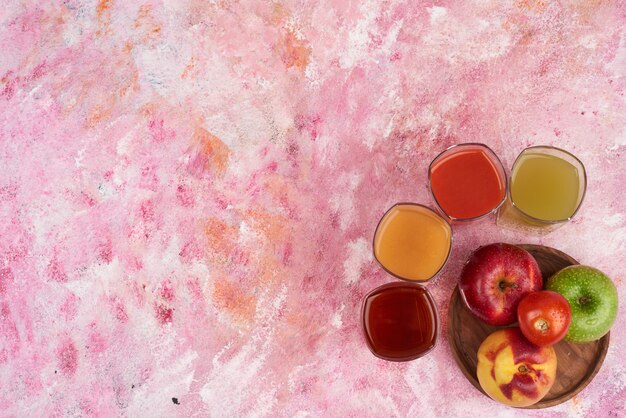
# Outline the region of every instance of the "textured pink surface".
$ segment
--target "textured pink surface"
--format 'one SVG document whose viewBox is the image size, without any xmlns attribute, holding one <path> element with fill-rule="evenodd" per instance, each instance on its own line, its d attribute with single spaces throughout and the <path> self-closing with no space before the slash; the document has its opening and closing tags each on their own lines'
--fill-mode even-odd
<svg viewBox="0 0 626 418">
<path fill-rule="evenodd" d="M 0 12 L 0 416 L 419 416 L 520 416 L 524 415 L 625 416 L 626 383 L 624 309 L 620 310 L 605 363 L 595 380 L 575 399 L 546 411 L 524 412 L 502 407 L 475 391 L 456 367 L 445 336 L 428 357 L 402 364 L 379 361 L 367 350 L 358 321 L 362 295 L 391 279 L 372 260 L 371 241 L 378 218 L 396 201 L 431 203 L 426 186 L 426 166 L 437 153 L 453 143 L 476 141 L 490 145 L 509 167 L 518 153 L 529 144 L 554 144 L 575 152 L 588 167 L 588 197 L 574 222 L 541 239 L 497 228 L 492 222 L 456 228 L 452 258 L 440 276 L 429 284 L 447 331 L 447 303 L 464 260 L 476 246 L 495 241 L 541 243 L 555 247 L 606 272 L 617 284 L 621 301 L 626 300 L 625 131 L 626 7 L 619 1 L 560 2 L 556 1 L 466 2 L 367 1 L 271 2 L 69 0 L 62 2 L 10 1 Z"/>
</svg>

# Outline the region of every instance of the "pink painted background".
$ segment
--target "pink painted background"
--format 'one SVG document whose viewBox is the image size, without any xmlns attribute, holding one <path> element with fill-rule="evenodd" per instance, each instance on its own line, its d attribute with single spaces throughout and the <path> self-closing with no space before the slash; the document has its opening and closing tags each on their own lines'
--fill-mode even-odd
<svg viewBox="0 0 626 418">
<path fill-rule="evenodd" d="M 529 412 L 505 408 L 483 396 L 465 380 L 454 361 L 445 335 L 431 355 L 409 363 L 379 361 L 367 350 L 358 321 L 362 296 L 376 286 L 393 280 L 372 260 L 371 241 L 377 221 L 398 200 L 431 204 L 426 185 L 426 166 L 437 153 L 456 142 L 484 142 L 494 149 L 508 167 L 528 144 L 554 144 L 576 153 L 586 165 L 589 178 L 588 196 L 574 222 L 541 239 L 498 228 L 493 222 L 456 228 L 453 255 L 440 276 L 429 283 L 447 332 L 447 304 L 463 262 L 474 248 L 493 241 L 539 243 L 556 247 L 612 276 L 626 302 L 626 100 L 626 4 L 618 1 L 381 1 L 173 1 L 72 0 L 48 2 L 14 0 L 0 7 L 0 416 L 354 416 L 626 416 L 626 331 L 623 301 L 605 362 L 595 380 L 576 398 L 549 410 Z"/>
</svg>

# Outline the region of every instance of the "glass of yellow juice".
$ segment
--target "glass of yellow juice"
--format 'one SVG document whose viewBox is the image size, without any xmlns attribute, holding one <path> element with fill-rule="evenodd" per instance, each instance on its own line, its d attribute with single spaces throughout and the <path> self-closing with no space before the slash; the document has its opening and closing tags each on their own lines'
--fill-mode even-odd
<svg viewBox="0 0 626 418">
<path fill-rule="evenodd" d="M 517 158 L 512 168 L 508 186 L 508 198 L 506 204 L 501 207 L 498 213 L 498 224 L 522 229 L 539 235 L 543 235 L 563 225 L 574 217 L 581 205 L 586 191 L 586 174 L 584 166 L 580 160 L 572 154 L 564 150 L 549 146 L 533 146 L 522 151 Z"/>
<path fill-rule="evenodd" d="M 428 207 L 413 203 L 399 203 L 390 208 L 381 219 L 375 233 L 373 246 L 375 258 L 387 272 L 398 278 L 410 281 L 422 282 L 430 280 L 443 268 L 450 254 L 452 243 L 452 229 L 449 223 L 440 215 Z"/>
</svg>

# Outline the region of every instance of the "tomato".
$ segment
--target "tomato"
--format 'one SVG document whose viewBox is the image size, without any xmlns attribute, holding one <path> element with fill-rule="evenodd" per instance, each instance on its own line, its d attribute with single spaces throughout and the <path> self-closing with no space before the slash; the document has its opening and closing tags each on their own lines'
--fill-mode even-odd
<svg viewBox="0 0 626 418">
<path fill-rule="evenodd" d="M 530 293 L 521 300 L 518 306 L 517 315 L 520 328 L 524 336 L 535 345 L 542 346 L 554 345 L 565 337 L 571 321 L 571 309 L 569 303 L 561 294 L 547 290 L 543 290 Z"/>
</svg>

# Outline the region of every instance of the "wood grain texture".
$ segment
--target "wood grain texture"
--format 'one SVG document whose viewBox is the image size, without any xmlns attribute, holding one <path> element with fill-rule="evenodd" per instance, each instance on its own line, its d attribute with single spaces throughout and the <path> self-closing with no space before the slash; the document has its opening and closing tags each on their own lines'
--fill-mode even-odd
<svg viewBox="0 0 626 418">
<path fill-rule="evenodd" d="M 570 399 L 586 387 L 600 369 L 608 349 L 610 333 L 597 341 L 581 344 L 577 344 L 561 341 L 554 347 L 557 354 L 557 378 L 549 393 L 539 403 L 526 407 L 530 409 L 545 408 L 560 404 Z M 476 376 L 477 358 L 477 351 L 483 340 L 492 332 L 502 327 L 489 326 L 478 319 L 465 307 L 457 286 L 451 295 L 449 314 L 449 342 L 456 361 L 466 378 L 480 391 L 484 394 Z M 541 270 L 544 281 L 559 270 L 567 266 L 578 263 L 575 259 L 556 249 L 541 246 L 524 244 L 519 246 L 530 252 L 537 261 Z"/>
</svg>

